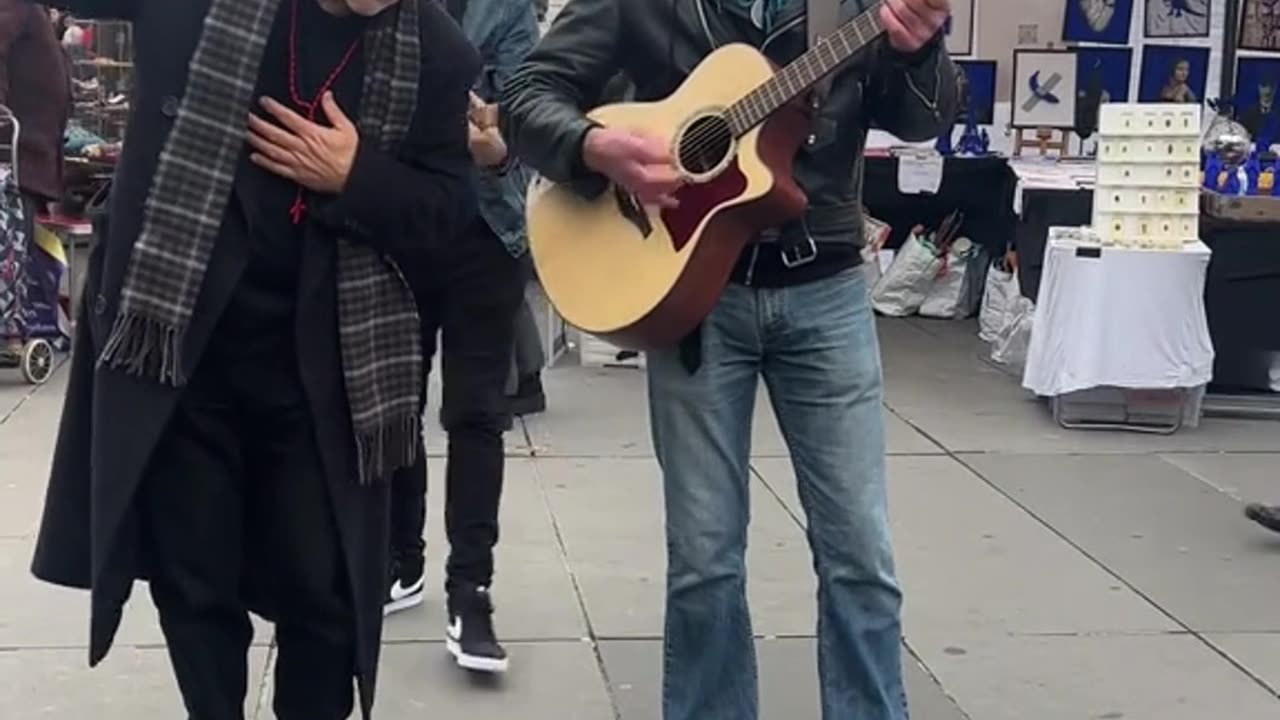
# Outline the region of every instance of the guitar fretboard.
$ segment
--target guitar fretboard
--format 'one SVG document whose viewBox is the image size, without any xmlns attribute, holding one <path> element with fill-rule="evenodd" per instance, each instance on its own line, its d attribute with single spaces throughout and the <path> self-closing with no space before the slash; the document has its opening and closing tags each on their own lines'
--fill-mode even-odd
<svg viewBox="0 0 1280 720">
<path fill-rule="evenodd" d="M 742 135 L 762 122 L 771 114 L 812 87 L 828 74 L 834 71 L 847 59 L 874 40 L 883 30 L 879 16 L 881 3 L 877 2 L 870 8 L 846 23 L 833 33 L 820 41 L 798 58 L 777 72 L 769 79 L 731 106 L 725 113 L 735 135 Z"/>
</svg>

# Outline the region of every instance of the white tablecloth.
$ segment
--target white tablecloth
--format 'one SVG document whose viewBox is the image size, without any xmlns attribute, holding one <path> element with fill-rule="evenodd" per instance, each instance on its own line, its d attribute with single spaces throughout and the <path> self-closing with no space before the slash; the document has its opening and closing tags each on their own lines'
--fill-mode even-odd
<svg viewBox="0 0 1280 720">
<path fill-rule="evenodd" d="M 1133 250 L 1117 248 L 1093 248 L 1099 257 L 1088 257 L 1089 248 L 1079 249 L 1072 241 L 1054 240 L 1047 248 L 1023 386 L 1041 396 L 1050 397 L 1101 386 L 1148 389 L 1195 388 L 1211 380 L 1214 355 L 1207 326 L 1203 295 L 1210 250 L 1202 242 L 1186 246 L 1180 251 Z"/>
</svg>

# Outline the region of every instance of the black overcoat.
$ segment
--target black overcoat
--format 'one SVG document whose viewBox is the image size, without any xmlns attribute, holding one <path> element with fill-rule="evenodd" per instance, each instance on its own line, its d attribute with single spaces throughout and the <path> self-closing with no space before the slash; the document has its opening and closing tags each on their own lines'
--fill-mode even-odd
<svg viewBox="0 0 1280 720">
<path fill-rule="evenodd" d="M 67 393 L 33 565 L 34 575 L 48 582 L 91 590 L 90 664 L 97 664 L 109 650 L 134 580 L 145 576 L 132 499 L 181 391 L 98 366 L 96 362 L 115 315 L 127 261 L 142 224 L 144 204 L 164 143 L 180 107 L 191 59 L 211 0 L 54 0 L 80 16 L 131 20 L 134 28 L 135 82 L 129 125 L 108 208 L 90 258 Z M 451 241 L 473 210 L 468 183 L 472 166 L 466 143 L 467 93 L 480 70 L 479 59 L 454 22 L 431 0 L 403 0 L 420 3 L 423 58 L 418 108 L 407 137 L 393 157 L 362 142 L 347 188 L 331 201 L 312 201 L 301 268 L 296 331 L 304 385 L 312 410 L 357 611 L 358 666 L 362 703 L 367 714 L 375 683 L 386 576 L 388 501 L 386 483 L 358 486 L 350 420 L 338 353 L 335 238 L 338 233 L 391 252 Z M 183 350 L 194 368 L 247 262 L 243 248 L 224 243 L 215 247 Z"/>
</svg>

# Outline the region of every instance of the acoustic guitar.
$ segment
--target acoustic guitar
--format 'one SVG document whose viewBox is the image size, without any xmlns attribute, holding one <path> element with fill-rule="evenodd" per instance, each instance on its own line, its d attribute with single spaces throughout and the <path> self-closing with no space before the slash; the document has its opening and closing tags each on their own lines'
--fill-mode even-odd
<svg viewBox="0 0 1280 720">
<path fill-rule="evenodd" d="M 813 87 L 882 33 L 878 4 L 849 20 L 782 69 L 776 69 L 757 49 L 741 43 L 723 46 L 706 57 L 671 96 L 658 102 L 609 104 L 588 113 L 601 126 L 641 131 L 670 143 L 671 154 L 685 183 L 675 194 L 679 207 L 661 209 L 642 206 L 634 196 L 615 185 L 595 198 L 585 198 L 567 187 L 549 183 L 531 190 L 528 217 L 531 253 L 549 299 L 569 324 L 629 350 L 648 350 L 671 346 L 710 314 L 746 244 L 763 231 L 802 217 L 808 200 L 793 178 L 793 159 L 811 131 L 810 116 L 801 100 Z"/>
</svg>

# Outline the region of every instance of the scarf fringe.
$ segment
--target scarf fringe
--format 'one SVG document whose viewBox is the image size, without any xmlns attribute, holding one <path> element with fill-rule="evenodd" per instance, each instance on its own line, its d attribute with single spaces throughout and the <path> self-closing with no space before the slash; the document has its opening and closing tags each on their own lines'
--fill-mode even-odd
<svg viewBox="0 0 1280 720">
<path fill-rule="evenodd" d="M 182 367 L 181 346 L 181 333 L 176 326 L 135 313 L 122 312 L 116 318 L 99 360 L 100 364 L 110 368 L 122 370 L 129 374 L 147 378 L 176 387 L 185 384 L 186 378 Z"/>
<path fill-rule="evenodd" d="M 355 438 L 359 467 L 359 481 L 361 485 L 370 485 L 389 476 L 395 470 L 412 465 L 416 461 L 421 448 L 421 415 L 411 412 L 388 418 L 386 423 L 370 430 L 356 432 Z"/>
</svg>

